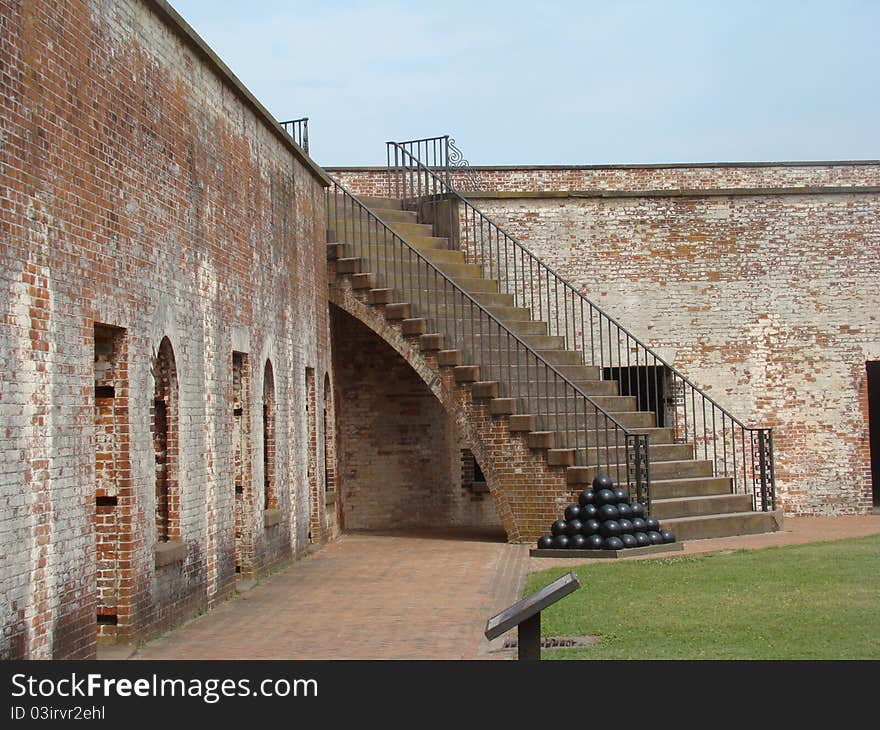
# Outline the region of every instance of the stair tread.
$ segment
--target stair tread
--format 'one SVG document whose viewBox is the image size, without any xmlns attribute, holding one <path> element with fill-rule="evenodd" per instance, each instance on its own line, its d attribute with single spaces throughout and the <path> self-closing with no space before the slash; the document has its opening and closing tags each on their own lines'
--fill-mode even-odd
<svg viewBox="0 0 880 730">
<path fill-rule="evenodd" d="M 652 503 L 656 505 L 679 503 L 684 501 L 693 502 L 708 502 L 726 500 L 733 498 L 750 499 L 749 495 L 741 494 L 732 494 L 728 492 L 708 495 L 701 495 L 660 498 L 656 498 L 652 499 Z"/>
<path fill-rule="evenodd" d="M 731 477 L 727 476 L 705 476 L 701 477 L 678 477 L 667 479 L 651 479 L 651 483 L 661 483 L 665 484 L 669 483 L 690 482 L 702 482 L 709 479 L 716 480 L 723 480 L 730 481 Z"/>
<path fill-rule="evenodd" d="M 732 512 L 670 518 L 663 518 L 661 525 L 665 523 L 686 523 L 717 519 L 725 519 L 741 517 L 752 517 L 762 515 L 772 516 L 773 512 L 751 511 Z"/>
</svg>

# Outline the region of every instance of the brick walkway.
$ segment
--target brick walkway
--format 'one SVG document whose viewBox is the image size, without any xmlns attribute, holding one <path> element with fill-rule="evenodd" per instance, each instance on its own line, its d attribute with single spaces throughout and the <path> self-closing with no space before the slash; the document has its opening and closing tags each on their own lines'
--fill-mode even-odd
<svg viewBox="0 0 880 730">
<path fill-rule="evenodd" d="M 486 619 L 518 598 L 524 578 L 527 546 L 506 544 L 496 537 L 453 531 L 434 531 L 427 537 L 413 533 L 348 534 L 314 554 L 297 561 L 263 581 L 247 593 L 226 602 L 197 619 L 140 649 L 133 659 L 445 659 L 475 658 L 479 649 Z"/>
<path fill-rule="evenodd" d="M 500 537 L 449 530 L 430 533 L 348 534 L 312 555 L 294 562 L 238 597 L 140 649 L 133 659 L 456 659 L 465 658 L 508 659 L 514 652 L 498 652 L 504 637 L 489 643 L 481 636 L 487 618 L 518 599 L 527 573 L 555 566 L 573 566 L 590 561 L 528 558 L 529 546 L 503 544 Z M 782 533 L 686 542 L 685 554 L 822 541 L 880 533 L 880 514 L 861 517 L 827 518 L 786 518 Z"/>
</svg>

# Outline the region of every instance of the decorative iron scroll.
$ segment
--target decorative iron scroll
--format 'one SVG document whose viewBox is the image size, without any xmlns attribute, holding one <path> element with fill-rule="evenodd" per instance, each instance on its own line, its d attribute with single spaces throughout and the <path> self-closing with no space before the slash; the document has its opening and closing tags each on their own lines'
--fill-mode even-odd
<svg viewBox="0 0 880 730">
<path fill-rule="evenodd" d="M 465 190 L 469 189 L 474 191 L 482 189 L 483 184 L 481 179 L 470 166 L 468 160 L 464 159 L 462 151 L 458 148 L 454 139 L 448 137 L 447 146 L 447 158 L 446 162 L 448 170 L 448 174 L 456 177 L 454 188 Z M 458 173 L 463 173 L 463 180 L 470 183 L 470 187 L 462 186 Z"/>
</svg>

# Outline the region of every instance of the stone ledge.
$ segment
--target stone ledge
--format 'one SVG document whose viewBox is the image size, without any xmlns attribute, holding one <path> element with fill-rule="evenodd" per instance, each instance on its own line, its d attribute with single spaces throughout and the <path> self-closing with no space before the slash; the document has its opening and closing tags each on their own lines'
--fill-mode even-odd
<svg viewBox="0 0 880 730">
<path fill-rule="evenodd" d="M 534 548 L 529 551 L 530 557 L 547 558 L 585 558 L 610 559 L 641 555 L 669 552 L 680 552 L 684 550 L 684 542 L 669 543 L 616 550 L 592 549 L 546 549 Z"/>
<path fill-rule="evenodd" d="M 154 559 L 156 568 L 183 562 L 186 555 L 186 544 L 178 541 L 157 542 L 154 548 Z"/>
<path fill-rule="evenodd" d="M 751 187 L 729 188 L 681 189 L 608 190 L 518 191 L 468 191 L 467 195 L 468 199 L 554 199 L 577 198 L 639 198 L 644 197 L 667 198 L 767 196 L 869 194 L 880 193 L 880 186 L 806 186 L 804 187 Z"/>
<path fill-rule="evenodd" d="M 282 518 L 282 514 L 281 510 L 272 508 L 274 509 L 266 509 L 264 512 L 264 528 L 269 528 L 278 524 L 280 524 Z"/>
</svg>

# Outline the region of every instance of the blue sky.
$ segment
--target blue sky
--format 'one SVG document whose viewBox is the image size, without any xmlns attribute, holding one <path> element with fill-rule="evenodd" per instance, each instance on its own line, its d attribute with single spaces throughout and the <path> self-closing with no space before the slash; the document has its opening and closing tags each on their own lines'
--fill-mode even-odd
<svg viewBox="0 0 880 730">
<path fill-rule="evenodd" d="M 356 2 L 345 0 L 230 2 L 223 0 L 171 0 L 172 4 L 276 118 L 310 117 L 311 157 L 324 166 L 384 164 L 384 141 L 451 134 L 472 164 L 579 164 L 861 159 L 880 159 L 880 1 L 686 0 L 533 1 Z"/>
</svg>

